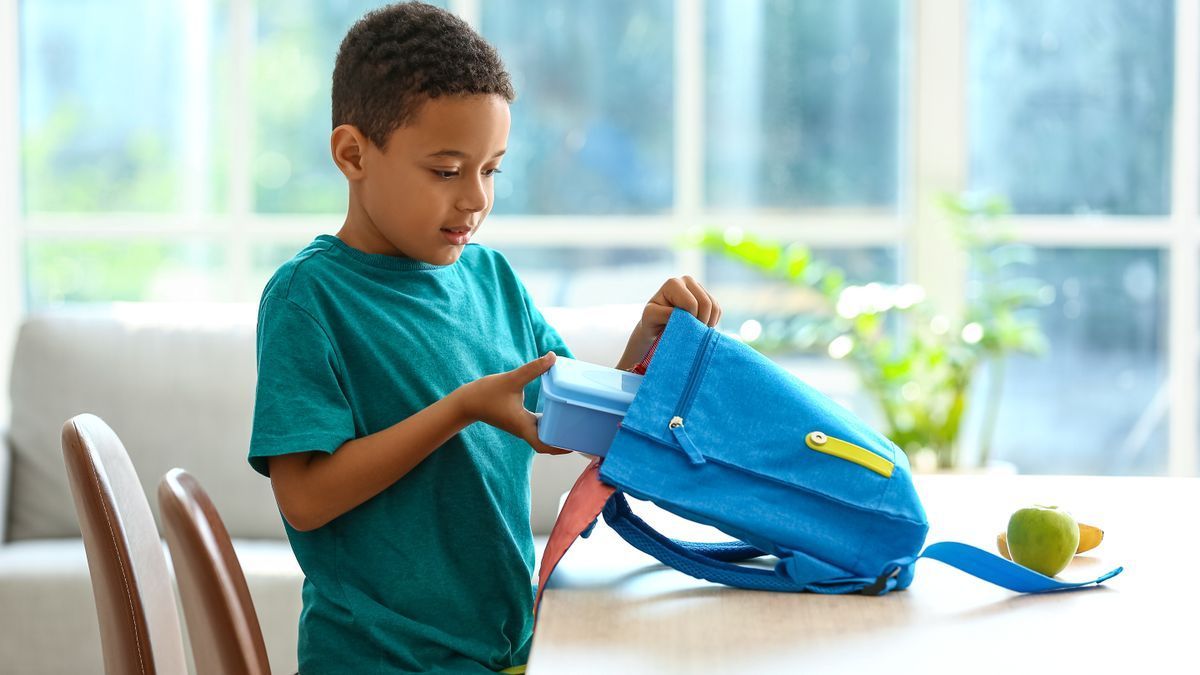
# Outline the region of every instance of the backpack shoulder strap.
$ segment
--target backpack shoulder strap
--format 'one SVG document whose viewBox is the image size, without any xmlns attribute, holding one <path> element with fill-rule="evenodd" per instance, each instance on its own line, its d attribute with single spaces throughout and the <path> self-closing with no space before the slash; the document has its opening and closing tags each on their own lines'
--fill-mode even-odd
<svg viewBox="0 0 1200 675">
<path fill-rule="evenodd" d="M 610 499 L 603 512 L 606 523 L 628 543 L 666 565 L 693 577 L 744 589 L 789 592 L 805 591 L 823 594 L 855 593 L 875 582 L 871 577 L 837 576 L 836 569 L 823 562 L 794 553 L 787 554 L 771 569 L 731 564 L 737 561 L 766 555 L 759 548 L 740 542 L 721 544 L 703 544 L 679 541 L 663 535 L 633 513 L 623 494 L 617 491 Z M 714 550 L 724 552 L 721 556 L 713 555 Z M 826 575 L 814 578 L 823 571 Z"/>
</svg>

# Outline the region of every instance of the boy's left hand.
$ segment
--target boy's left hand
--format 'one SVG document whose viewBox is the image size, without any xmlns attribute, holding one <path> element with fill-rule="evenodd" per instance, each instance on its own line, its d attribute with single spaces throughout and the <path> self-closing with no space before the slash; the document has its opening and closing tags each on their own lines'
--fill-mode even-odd
<svg viewBox="0 0 1200 675">
<path fill-rule="evenodd" d="M 639 363 L 654 341 L 664 329 L 673 311 L 677 307 L 688 312 L 707 325 L 715 326 L 721 317 L 721 308 L 712 295 L 690 276 L 668 279 L 648 302 L 643 310 L 641 319 L 631 334 L 625 352 L 617 366 L 618 369 L 627 370 Z"/>
</svg>

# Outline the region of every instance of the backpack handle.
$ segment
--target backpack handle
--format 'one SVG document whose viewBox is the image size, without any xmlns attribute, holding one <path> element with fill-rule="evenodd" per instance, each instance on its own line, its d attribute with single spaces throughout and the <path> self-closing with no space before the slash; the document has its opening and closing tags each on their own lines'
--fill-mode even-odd
<svg viewBox="0 0 1200 675">
<path fill-rule="evenodd" d="M 918 558 L 934 559 L 980 579 L 1013 591 L 1024 593 L 1035 593 L 1076 589 L 1094 584 L 1098 585 L 1122 572 L 1124 567 L 1117 567 L 1094 579 L 1080 582 L 1067 582 L 1049 577 L 975 546 L 953 541 L 944 541 L 928 545 Z"/>
</svg>

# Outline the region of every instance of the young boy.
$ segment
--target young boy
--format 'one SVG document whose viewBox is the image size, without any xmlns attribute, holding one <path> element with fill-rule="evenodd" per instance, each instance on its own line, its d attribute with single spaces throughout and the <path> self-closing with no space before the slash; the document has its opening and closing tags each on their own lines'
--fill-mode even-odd
<svg viewBox="0 0 1200 675">
<path fill-rule="evenodd" d="M 493 179 L 506 149 L 513 87 L 494 49 L 458 18 L 426 4 L 397 4 L 369 13 L 351 29 L 340 46 L 333 77 L 332 157 L 349 183 L 349 207 L 337 236 L 322 235 L 279 269 L 263 291 L 258 324 L 258 385 L 249 463 L 269 477 L 295 553 L 305 575 L 298 647 L 301 673 L 522 672 L 531 639 L 534 553 L 529 520 L 529 475 L 533 452 L 562 454 L 537 440 L 537 417 L 524 407 L 557 354 L 571 353 L 534 305 L 515 273 L 501 254 L 468 242 L 493 206 Z M 713 326 L 721 309 L 697 282 L 685 277 L 670 280 L 650 299 L 617 367 L 630 368 L 643 356 L 677 305 Z"/>
</svg>

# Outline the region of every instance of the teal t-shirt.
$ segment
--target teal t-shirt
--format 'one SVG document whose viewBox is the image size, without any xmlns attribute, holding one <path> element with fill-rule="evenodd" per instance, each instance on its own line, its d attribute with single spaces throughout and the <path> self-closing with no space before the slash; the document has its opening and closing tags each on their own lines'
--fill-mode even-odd
<svg viewBox="0 0 1200 675">
<path fill-rule="evenodd" d="M 520 439 L 482 422 L 466 427 L 384 492 L 319 528 L 304 533 L 284 524 L 304 577 L 299 635 L 299 670 L 306 675 L 346 673 L 491 672 L 526 663 L 533 624 L 533 542 L 529 519 L 532 448 Z M 249 462 L 266 475 L 270 456 L 307 451 L 335 452 L 346 441 L 378 432 L 422 410 L 467 382 L 517 367 L 551 350 L 570 356 L 559 335 L 545 321 L 503 255 L 472 243 L 454 265 L 438 266 L 406 258 L 365 253 L 323 234 L 279 269 L 264 289 L 258 320 L 258 379 Z M 536 403 L 537 380 L 526 389 L 527 407 Z"/>
</svg>

